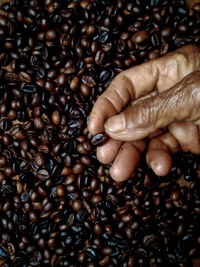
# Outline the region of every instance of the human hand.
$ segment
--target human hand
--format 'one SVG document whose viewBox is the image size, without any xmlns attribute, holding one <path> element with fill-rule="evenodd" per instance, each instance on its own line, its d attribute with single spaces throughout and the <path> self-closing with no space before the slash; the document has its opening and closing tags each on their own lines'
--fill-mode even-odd
<svg viewBox="0 0 200 267">
<path fill-rule="evenodd" d="M 127 70 L 121 73 L 115 77 L 108 88 L 98 99 L 95 104 L 91 113 L 88 128 L 92 135 L 105 131 L 110 138 L 103 146 L 97 148 L 97 156 L 100 162 L 107 164 L 113 162 L 110 172 L 112 178 L 117 181 L 123 181 L 131 176 L 140 158 L 141 154 L 147 146 L 147 139 L 150 139 L 146 155 L 146 159 L 148 164 L 156 174 L 161 176 L 165 175 L 170 171 L 172 163 L 170 154 L 178 152 L 179 150 L 188 151 L 195 153 L 200 153 L 200 116 L 200 71 L 200 48 L 191 45 L 188 45 L 168 54 L 163 57 L 142 64 Z"/>
</svg>

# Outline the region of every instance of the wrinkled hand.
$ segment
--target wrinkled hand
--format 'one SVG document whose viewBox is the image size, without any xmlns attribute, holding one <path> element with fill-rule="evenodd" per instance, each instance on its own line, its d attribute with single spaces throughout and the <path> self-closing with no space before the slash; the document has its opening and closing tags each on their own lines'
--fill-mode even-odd
<svg viewBox="0 0 200 267">
<path fill-rule="evenodd" d="M 118 181 L 124 181 L 132 175 L 142 153 L 148 144 L 146 156 L 147 163 L 153 170 L 156 174 L 161 176 L 165 175 L 170 171 L 172 164 L 171 153 L 175 153 L 181 150 L 200 154 L 200 111 L 200 48 L 190 45 L 188 45 L 168 54 L 161 58 L 147 62 L 127 70 L 121 73 L 115 77 L 108 88 L 98 99 L 93 108 L 90 118 L 88 128 L 92 135 L 105 131 L 111 137 L 106 143 L 97 149 L 97 156 L 100 162 L 107 164 L 113 162 L 110 172 L 112 178 Z"/>
</svg>

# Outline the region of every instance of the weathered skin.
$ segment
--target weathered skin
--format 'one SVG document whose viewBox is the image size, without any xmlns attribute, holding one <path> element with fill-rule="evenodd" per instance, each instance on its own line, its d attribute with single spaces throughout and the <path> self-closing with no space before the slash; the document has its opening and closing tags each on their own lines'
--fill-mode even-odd
<svg viewBox="0 0 200 267">
<path fill-rule="evenodd" d="M 141 154 L 148 144 L 146 158 L 148 163 L 157 175 L 165 175 L 169 172 L 172 162 L 170 154 L 178 152 L 179 150 L 188 151 L 195 153 L 200 153 L 200 55 L 200 50 L 197 46 L 188 45 L 162 57 L 126 70 L 115 77 L 108 88 L 99 98 L 94 106 L 91 114 L 88 128 L 93 135 L 105 130 L 106 134 L 110 136 L 110 140 L 104 145 L 97 149 L 97 156 L 100 161 L 104 163 L 108 163 L 113 162 L 110 172 L 114 180 L 121 181 L 126 180 L 134 171 L 135 167 L 139 160 Z"/>
</svg>

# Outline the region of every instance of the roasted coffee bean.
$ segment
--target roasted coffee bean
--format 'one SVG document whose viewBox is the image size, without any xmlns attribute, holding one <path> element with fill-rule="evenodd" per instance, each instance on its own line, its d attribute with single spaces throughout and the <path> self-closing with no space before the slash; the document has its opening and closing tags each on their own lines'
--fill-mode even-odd
<svg viewBox="0 0 200 267">
<path fill-rule="evenodd" d="M 90 76 L 84 75 L 82 77 L 82 81 L 86 86 L 91 87 L 95 86 L 96 84 L 95 80 Z"/>
<path fill-rule="evenodd" d="M 81 163 L 77 163 L 77 164 L 73 166 L 72 171 L 74 174 L 78 174 L 82 173 L 84 169 L 84 165 Z"/>
<path fill-rule="evenodd" d="M 37 117 L 35 118 L 34 119 L 34 125 L 36 129 L 40 129 L 40 130 L 44 128 L 45 127 L 45 123 L 44 122 L 41 118 Z"/>
<path fill-rule="evenodd" d="M 107 136 L 104 134 L 98 134 L 94 136 L 93 136 L 91 140 L 92 145 L 97 146 L 103 145 L 106 141 L 107 140 Z"/>
<path fill-rule="evenodd" d="M 38 179 L 42 181 L 48 180 L 50 176 L 48 171 L 44 169 L 42 169 L 38 171 L 37 174 Z"/>
<path fill-rule="evenodd" d="M 102 196 L 99 194 L 95 194 L 97 195 L 93 195 L 91 200 L 93 204 L 97 204 L 101 202 L 102 200 Z"/>
<path fill-rule="evenodd" d="M 33 223 L 38 221 L 38 216 L 36 212 L 35 211 L 31 211 L 29 214 L 29 218 Z"/>
<path fill-rule="evenodd" d="M 65 193 L 65 189 L 62 185 L 58 185 L 56 189 L 56 191 L 59 197 L 64 197 Z"/>
<path fill-rule="evenodd" d="M 55 40 L 57 37 L 57 33 L 55 29 L 48 29 L 45 34 L 46 39 L 50 41 Z"/>
<path fill-rule="evenodd" d="M 180 194 L 181 193 L 177 190 L 175 190 L 171 192 L 170 198 L 175 201 L 179 200 Z"/>
<path fill-rule="evenodd" d="M 36 155 L 35 153 L 34 160 L 37 166 L 41 167 L 44 166 L 45 162 L 45 159 L 42 153 L 37 153 Z"/>
<path fill-rule="evenodd" d="M 33 94 L 34 93 L 38 91 L 39 90 L 39 86 L 36 84 L 31 84 L 27 83 L 29 84 L 25 84 L 22 89 L 25 93 Z"/>
<path fill-rule="evenodd" d="M 75 209 L 73 210 L 77 212 L 78 211 L 82 208 L 82 204 L 81 200 L 73 200 L 72 203 L 72 208 Z"/>
<path fill-rule="evenodd" d="M 85 85 L 87 84 L 82 83 L 80 87 L 81 93 L 85 96 L 89 96 L 90 94 L 90 90 L 89 86 Z"/>
<path fill-rule="evenodd" d="M 73 92 L 74 91 L 78 88 L 79 81 L 79 77 L 75 76 L 77 77 L 74 77 L 70 83 L 70 88 Z"/>
<path fill-rule="evenodd" d="M 19 76 L 18 76 L 21 82 L 28 83 L 32 82 L 31 81 L 31 76 L 25 72 L 21 71 L 19 74 Z"/>
<path fill-rule="evenodd" d="M 132 41 L 136 44 L 138 44 L 144 42 L 147 38 L 148 40 L 149 35 L 147 31 L 141 30 L 143 31 L 139 31 L 135 33 L 132 37 Z"/>
<path fill-rule="evenodd" d="M 53 112 L 52 115 L 52 121 L 55 125 L 59 125 L 60 121 L 60 117 L 59 110 L 58 112 L 57 110 Z"/>
<path fill-rule="evenodd" d="M 5 167 L 4 170 L 4 174 L 8 177 L 12 177 L 14 174 L 14 172 L 12 168 L 10 167 Z"/>
<path fill-rule="evenodd" d="M 62 74 L 64 73 L 60 74 L 57 78 L 57 81 L 58 85 L 63 86 L 67 83 L 67 78 L 66 74 Z"/>
</svg>

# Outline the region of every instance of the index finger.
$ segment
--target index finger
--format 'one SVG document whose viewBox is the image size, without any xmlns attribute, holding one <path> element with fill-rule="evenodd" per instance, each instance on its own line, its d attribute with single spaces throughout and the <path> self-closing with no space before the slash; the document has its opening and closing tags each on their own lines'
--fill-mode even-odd
<svg viewBox="0 0 200 267">
<path fill-rule="evenodd" d="M 89 132 L 93 135 L 104 131 L 104 123 L 106 119 L 117 114 L 131 101 L 146 93 L 151 91 L 155 88 L 158 78 L 157 64 L 155 64 L 155 60 L 150 61 L 124 71 L 116 76 L 111 83 L 107 89 L 97 100 L 91 112 L 88 126 Z"/>
</svg>

